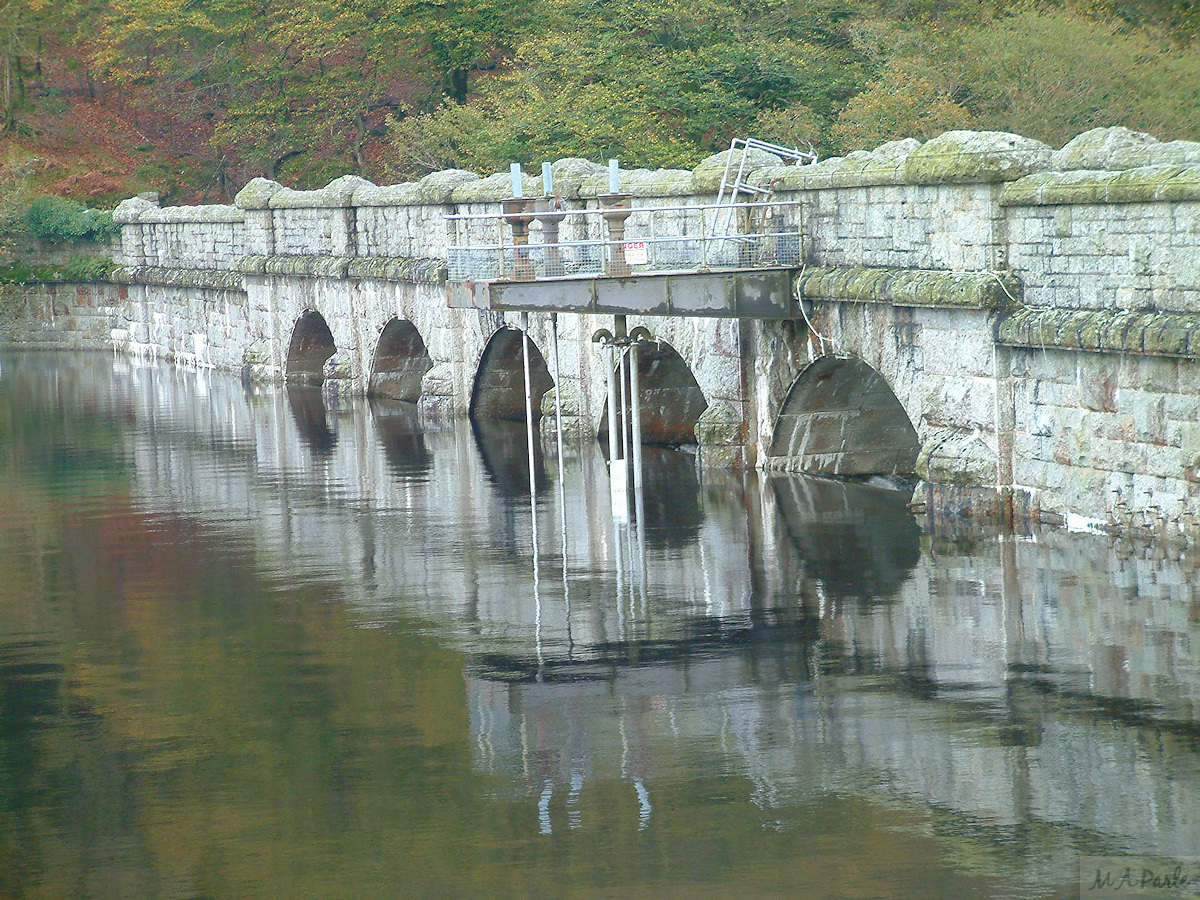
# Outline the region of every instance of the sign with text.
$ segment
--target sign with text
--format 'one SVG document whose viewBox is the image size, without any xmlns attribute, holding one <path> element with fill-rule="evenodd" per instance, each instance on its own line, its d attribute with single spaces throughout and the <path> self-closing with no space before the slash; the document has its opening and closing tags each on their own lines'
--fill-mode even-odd
<svg viewBox="0 0 1200 900">
<path fill-rule="evenodd" d="M 627 242 L 623 244 L 626 262 L 630 265 L 640 265 L 648 263 L 648 247 L 646 242 Z"/>
</svg>

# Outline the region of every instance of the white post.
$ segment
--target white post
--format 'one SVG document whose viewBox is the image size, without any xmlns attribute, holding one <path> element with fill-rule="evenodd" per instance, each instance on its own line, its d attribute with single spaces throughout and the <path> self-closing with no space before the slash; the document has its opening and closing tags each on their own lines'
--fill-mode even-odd
<svg viewBox="0 0 1200 900">
<path fill-rule="evenodd" d="M 622 349 L 618 347 L 619 397 L 619 418 L 621 434 L 620 448 L 622 458 L 626 460 L 630 459 L 628 432 L 627 378 L 626 373 L 627 353 Z"/>
<path fill-rule="evenodd" d="M 643 606 L 646 602 L 646 534 L 644 493 L 643 482 L 643 464 L 640 405 L 640 378 L 638 370 L 638 344 L 635 340 L 630 346 L 630 386 L 632 433 L 632 457 L 634 473 L 634 493 L 637 528 L 637 549 L 639 582 L 642 592 Z M 643 608 L 643 616 L 647 612 Z"/>
<path fill-rule="evenodd" d="M 617 348 L 611 344 L 608 362 L 609 469 L 610 481 L 611 507 L 615 526 L 618 522 L 623 524 L 629 522 L 627 460 L 619 455 L 617 430 L 624 427 L 624 421 L 618 422 L 617 407 L 617 375 L 614 363 L 619 361 L 619 356 L 614 359 Z"/>
<path fill-rule="evenodd" d="M 536 484 L 534 423 L 529 355 L 529 313 L 521 312 L 522 349 L 525 397 L 527 420 L 527 438 L 532 524 L 532 534 L 535 575 L 538 555 L 538 545 L 536 503 Z"/>
<path fill-rule="evenodd" d="M 608 438 L 610 471 L 614 462 L 618 459 L 617 450 L 617 396 L 615 362 L 615 356 L 616 348 L 608 344 L 607 377 L 608 403 Z"/>
<path fill-rule="evenodd" d="M 553 376 L 555 384 L 555 406 L 558 471 L 559 503 L 563 586 L 567 623 L 568 639 L 570 634 L 570 621 L 571 611 L 568 572 L 568 542 L 565 499 L 565 472 L 562 427 L 561 404 L 562 383 L 560 373 L 557 320 L 557 313 L 551 313 L 550 320 L 551 327 Z"/>
<path fill-rule="evenodd" d="M 632 455 L 634 475 L 635 496 L 637 501 L 640 523 L 643 495 L 643 473 L 642 442 L 640 416 L 640 381 L 638 369 L 638 344 L 634 341 L 629 350 L 631 423 L 632 439 Z"/>
<path fill-rule="evenodd" d="M 552 346 L 552 357 L 553 375 L 555 386 L 555 407 L 558 465 L 561 485 L 563 466 L 563 448 L 561 402 L 562 385 L 560 375 L 557 320 L 557 313 L 551 313 L 550 317 Z"/>
</svg>

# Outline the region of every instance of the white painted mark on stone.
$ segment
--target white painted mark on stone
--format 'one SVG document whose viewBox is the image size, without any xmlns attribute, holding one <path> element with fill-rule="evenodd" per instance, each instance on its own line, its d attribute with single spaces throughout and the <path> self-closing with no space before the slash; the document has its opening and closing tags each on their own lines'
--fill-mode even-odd
<svg viewBox="0 0 1200 900">
<path fill-rule="evenodd" d="M 1105 534 L 1104 527 L 1106 523 L 1102 520 L 1087 517 L 1073 513 L 1068 512 L 1065 516 L 1065 526 L 1069 532 L 1094 534 L 1101 535 Z"/>
</svg>

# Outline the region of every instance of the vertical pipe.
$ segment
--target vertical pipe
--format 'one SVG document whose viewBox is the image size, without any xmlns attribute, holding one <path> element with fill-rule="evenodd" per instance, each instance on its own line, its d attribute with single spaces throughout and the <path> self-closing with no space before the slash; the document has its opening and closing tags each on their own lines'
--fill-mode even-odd
<svg viewBox="0 0 1200 900">
<path fill-rule="evenodd" d="M 646 603 L 645 515 L 640 400 L 640 378 L 638 370 L 638 342 L 633 342 L 630 348 L 630 384 L 632 439 L 632 450 L 634 477 L 634 492 L 636 523 L 637 555 L 639 583 L 642 592 L 643 616 L 648 614 Z"/>
<path fill-rule="evenodd" d="M 529 355 L 529 313 L 521 312 L 522 338 L 522 351 L 525 397 L 527 420 L 527 438 L 530 492 L 531 496 L 532 531 L 533 549 L 535 565 L 535 578 L 538 552 L 536 502 L 536 484 L 534 423 Z"/>
<path fill-rule="evenodd" d="M 563 449 L 561 399 L 562 385 L 560 375 L 560 369 L 557 320 L 557 313 L 551 313 L 550 318 L 552 346 L 552 357 L 553 375 L 555 387 L 555 406 L 557 449 L 560 484 L 563 470 Z"/>
<path fill-rule="evenodd" d="M 617 450 L 617 396 L 615 362 L 615 355 L 616 349 L 612 344 L 608 344 L 607 365 L 608 415 L 608 440 L 610 472 L 613 462 L 618 459 Z"/>
<path fill-rule="evenodd" d="M 640 378 L 638 370 L 638 345 L 635 341 L 629 348 L 629 365 L 632 447 L 635 495 L 640 521 L 643 496 L 643 469 L 640 403 Z"/>
<path fill-rule="evenodd" d="M 570 622 L 571 612 L 568 573 L 568 539 L 565 500 L 564 461 L 561 404 L 562 381 L 560 375 L 560 364 L 558 340 L 557 313 L 550 313 L 553 376 L 555 384 L 555 405 L 560 525 L 563 587 L 567 625 L 568 641 L 570 641 Z"/>
<path fill-rule="evenodd" d="M 628 356 L 624 349 L 618 347 L 619 399 L 619 420 L 621 433 L 620 444 L 621 457 L 626 460 L 630 459 L 628 434 L 628 417 L 626 365 Z"/>
</svg>

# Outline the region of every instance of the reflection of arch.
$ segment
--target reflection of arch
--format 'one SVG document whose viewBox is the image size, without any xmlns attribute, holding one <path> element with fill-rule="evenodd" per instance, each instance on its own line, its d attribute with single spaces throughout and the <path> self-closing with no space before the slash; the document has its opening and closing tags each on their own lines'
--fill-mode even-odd
<svg viewBox="0 0 1200 900">
<path fill-rule="evenodd" d="M 410 404 L 385 401 L 372 401 L 370 405 L 373 420 L 381 441 L 389 468 L 394 475 L 401 479 L 417 479 L 425 477 L 432 467 L 432 456 L 426 445 L 421 427 L 417 408 Z"/>
<path fill-rule="evenodd" d="M 425 344 L 415 326 L 410 321 L 393 318 L 387 322 L 380 335 L 376 348 L 374 362 L 368 388 L 369 395 L 383 397 L 415 403 L 419 400 L 423 375 L 433 366 Z"/>
<path fill-rule="evenodd" d="M 331 455 L 338 441 L 337 433 L 329 427 L 326 409 L 320 390 L 315 385 L 293 384 L 287 386 L 286 390 L 291 411 L 300 435 L 315 456 L 327 457 Z"/>
<path fill-rule="evenodd" d="M 850 476 L 880 474 L 912 475 L 920 447 L 918 435 L 898 399 L 881 375 L 860 359 L 825 356 L 806 368 L 794 381 L 776 422 L 770 455 L 775 465 L 789 470 L 815 474 Z"/>
<path fill-rule="evenodd" d="M 907 506 L 908 493 L 824 479 L 795 476 L 777 476 L 770 479 L 784 523 L 806 572 L 819 581 L 828 596 L 858 600 L 867 603 L 890 599 L 909 578 L 920 557 L 920 529 Z"/>
<path fill-rule="evenodd" d="M 322 383 L 324 364 L 336 353 L 336 346 L 331 332 L 323 316 L 314 310 L 305 310 L 294 325 L 286 359 L 285 376 L 288 380 L 315 383 Z"/>
<path fill-rule="evenodd" d="M 489 479 L 503 498 L 529 497 L 529 465 L 527 435 L 524 425 L 502 420 L 481 418 L 471 420 L 472 431 L 485 469 Z M 548 486 L 540 440 L 534 442 L 534 471 L 536 488 L 539 493 L 543 492 Z"/>
<path fill-rule="evenodd" d="M 476 376 L 470 406 L 471 418 L 514 420 L 524 422 L 526 418 L 525 391 L 522 355 L 522 334 L 520 330 L 504 327 L 494 333 L 481 357 Z M 554 385 L 546 361 L 531 339 L 528 343 L 533 414 L 535 422 L 540 418 L 542 396 Z"/>
<path fill-rule="evenodd" d="M 700 487 L 694 454 L 664 447 L 649 447 L 644 450 L 644 504 L 646 539 L 649 546 L 685 547 L 695 544 L 706 516 L 700 498 Z"/>
<path fill-rule="evenodd" d="M 696 443 L 695 426 L 709 404 L 685 360 L 666 342 L 642 343 L 638 349 L 638 366 L 641 412 L 642 439 L 644 444 L 675 446 Z M 598 432 L 602 438 L 608 434 L 608 413 L 606 400 L 603 409 Z"/>
</svg>

